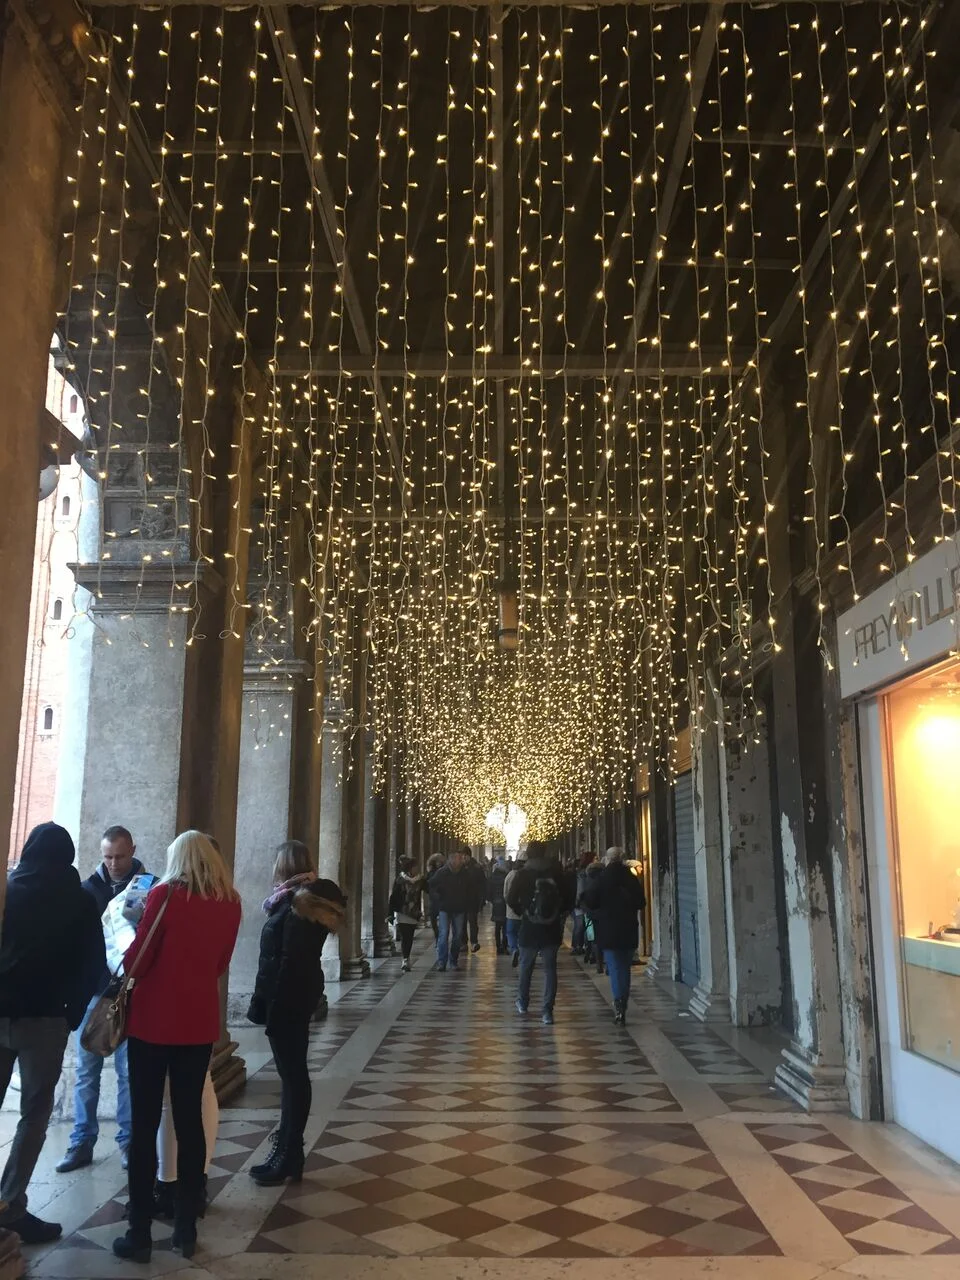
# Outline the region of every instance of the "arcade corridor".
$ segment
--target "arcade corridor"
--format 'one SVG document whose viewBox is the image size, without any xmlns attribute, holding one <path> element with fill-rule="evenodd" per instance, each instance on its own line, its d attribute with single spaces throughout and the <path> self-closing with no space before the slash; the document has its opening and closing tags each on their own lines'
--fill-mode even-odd
<svg viewBox="0 0 960 1280">
<path fill-rule="evenodd" d="M 955 1276 L 960 1256 L 960 1172 L 900 1131 L 829 1115 L 807 1116 L 771 1090 L 766 1077 L 776 1055 L 725 1027 L 717 1032 L 688 1018 L 669 992 L 638 976 L 628 1032 L 611 1026 L 605 988 L 567 952 L 562 953 L 556 1026 L 514 1014 L 512 970 L 487 947 L 458 973 L 434 974 L 423 952 L 409 978 L 399 976 L 399 960 L 385 961 L 370 981 L 350 984 L 313 1041 L 315 1093 L 305 1181 L 279 1190 L 257 1190 L 245 1173 L 277 1120 L 278 1086 L 256 1032 L 242 1034 L 251 1080 L 235 1106 L 224 1111 L 211 1183 L 213 1202 L 201 1230 L 201 1250 L 191 1265 L 165 1248 L 162 1225 L 150 1270 L 118 1262 L 108 1250 L 123 1212 L 123 1177 L 116 1155 L 65 1181 L 51 1172 L 63 1135 L 52 1130 L 35 1190 L 36 1205 L 65 1222 L 65 1240 L 49 1252 L 32 1251 L 31 1276 L 98 1278 L 170 1274 L 252 1280 L 333 1275 L 351 1280 L 393 1280 L 400 1277 L 515 1277 L 519 1258 L 530 1280 L 567 1273 L 585 1277 L 761 1276 L 773 1280 L 807 1280 L 826 1275 L 945 1279 Z"/>
</svg>

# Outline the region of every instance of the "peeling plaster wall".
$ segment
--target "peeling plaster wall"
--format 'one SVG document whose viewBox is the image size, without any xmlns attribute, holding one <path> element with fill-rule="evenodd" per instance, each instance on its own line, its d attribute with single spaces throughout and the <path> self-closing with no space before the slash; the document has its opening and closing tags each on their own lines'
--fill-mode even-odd
<svg viewBox="0 0 960 1280">
<path fill-rule="evenodd" d="M 816 1050 L 815 1012 L 816 1002 L 809 920 L 811 900 L 805 868 L 798 858 L 797 843 L 786 814 L 780 813 L 781 843 L 783 858 L 789 942 L 794 1001 L 794 1038 L 803 1048 Z"/>
<path fill-rule="evenodd" d="M 780 943 L 775 876 L 779 873 L 774 855 L 770 808 L 769 755 L 766 739 L 756 743 L 735 738 L 722 744 L 722 770 L 723 858 L 726 883 L 728 948 L 730 959 L 730 1017 L 737 1026 L 775 1024 L 780 1021 L 782 998 Z"/>
</svg>

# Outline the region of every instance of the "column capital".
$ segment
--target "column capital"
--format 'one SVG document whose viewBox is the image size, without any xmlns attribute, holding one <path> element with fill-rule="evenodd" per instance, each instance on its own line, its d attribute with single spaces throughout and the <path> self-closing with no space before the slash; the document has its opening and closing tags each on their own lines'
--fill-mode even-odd
<svg viewBox="0 0 960 1280">
<path fill-rule="evenodd" d="M 89 609 L 95 614 L 109 614 L 135 612 L 156 614 L 169 612 L 172 606 L 185 611 L 194 605 L 197 596 L 214 595 L 223 585 L 223 577 L 210 565 L 169 562 L 159 564 L 113 563 L 70 564 L 76 583 L 94 596 Z"/>
</svg>

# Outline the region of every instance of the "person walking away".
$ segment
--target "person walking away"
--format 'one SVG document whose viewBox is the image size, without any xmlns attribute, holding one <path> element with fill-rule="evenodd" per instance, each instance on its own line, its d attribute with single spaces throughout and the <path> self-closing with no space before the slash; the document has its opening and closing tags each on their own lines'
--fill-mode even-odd
<svg viewBox="0 0 960 1280">
<path fill-rule="evenodd" d="M 334 881 L 319 878 L 311 850 L 300 841 L 288 841 L 278 848 L 274 869 L 274 889 L 262 905 L 267 918 L 261 934 L 259 966 L 248 1016 L 254 1023 L 264 1026 L 281 1084 L 281 1116 L 272 1152 L 265 1162 L 250 1169 L 250 1175 L 259 1186 L 273 1186 L 302 1179 L 304 1160 L 304 1135 L 313 1099 L 307 1059 L 311 1021 L 322 989 L 321 955 L 328 935 L 339 930 L 345 918 L 346 897 Z"/>
<path fill-rule="evenodd" d="M 439 904 L 437 903 L 433 886 L 436 875 L 445 864 L 445 860 L 442 854 L 432 854 L 426 865 L 426 889 L 428 900 L 431 927 L 436 941 L 439 935 L 438 917 L 439 913 Z"/>
<path fill-rule="evenodd" d="M 123 956 L 107 948 L 107 962 L 98 989 L 90 1003 L 76 1038 L 76 1076 L 74 1092 L 74 1122 L 65 1155 L 55 1169 L 60 1173 L 67 1173 L 91 1165 L 99 1132 L 98 1113 L 104 1057 L 83 1048 L 82 1038 L 88 1016 L 98 1001 Z M 100 844 L 101 864 L 82 886 L 93 897 L 106 932 L 108 926 L 105 915 L 112 901 L 123 901 L 132 881 L 145 873 L 144 865 L 136 856 L 136 847 L 129 829 L 114 824 L 104 831 Z M 127 1169 L 127 1155 L 130 1137 L 130 1106 L 126 1042 L 117 1047 L 112 1059 L 117 1076 L 117 1143 L 120 1149 L 123 1168 Z M 130 941 L 135 927 L 130 926 Z"/>
<path fill-rule="evenodd" d="M 463 850 L 456 850 L 450 854 L 445 865 L 438 870 L 431 884 L 431 892 L 435 899 L 438 915 L 438 934 L 436 948 L 436 970 L 457 969 L 467 913 L 470 905 L 472 889 L 469 878 L 464 871 Z"/>
<path fill-rule="evenodd" d="M 589 964 L 595 964 L 597 973 L 601 976 L 604 971 L 603 952 L 597 944 L 595 923 L 589 909 L 584 906 L 585 932 L 584 960 Z M 603 863 L 595 855 L 591 855 L 593 860 L 578 875 L 578 902 L 582 903 L 593 881 L 603 871 Z"/>
<path fill-rule="evenodd" d="M 412 858 L 404 857 L 399 861 L 399 870 L 392 889 L 388 907 L 394 917 L 398 936 L 401 944 L 402 972 L 410 972 L 410 959 L 415 932 L 422 922 L 422 902 L 425 880 L 413 874 L 415 865 Z"/>
<path fill-rule="evenodd" d="M 625 1024 L 631 984 L 631 966 L 639 941 L 639 914 L 644 908 L 644 894 L 641 880 L 625 862 L 625 855 L 622 848 L 614 846 L 607 850 L 601 872 L 590 877 L 584 893 L 584 902 L 594 922 L 597 946 L 603 955 L 609 975 L 616 1024 Z"/>
<path fill-rule="evenodd" d="M 510 890 L 515 876 L 525 863 L 525 858 L 518 858 L 514 864 L 508 868 L 504 883 L 504 898 L 506 909 L 506 918 L 505 922 L 507 946 L 512 956 L 512 967 L 516 968 L 519 963 L 519 934 L 521 918 L 521 913 L 514 910 L 510 904 Z"/>
<path fill-rule="evenodd" d="M 27 1189 L 44 1144 L 69 1033 L 80 1025 L 103 975 L 105 964 L 104 938 L 95 901 L 83 888 L 74 864 L 74 842 L 65 828 L 48 821 L 31 830 L 17 866 L 9 878 L 0 939 L 0 1100 L 2 1104 L 16 1064 L 20 1075 L 20 1116 L 0 1182 L 0 1226 L 16 1232 L 25 1246 L 58 1240 L 62 1229 L 60 1224 L 41 1220 L 28 1211 Z"/>
<path fill-rule="evenodd" d="M 511 881 L 508 903 L 520 915 L 519 944 L 519 979 L 516 1009 L 523 1016 L 528 1011 L 533 973 L 538 956 L 543 960 L 544 988 L 541 1022 L 545 1025 L 553 1025 L 557 989 L 557 955 L 562 942 L 564 913 L 573 905 L 567 894 L 567 883 L 558 865 L 550 859 L 546 845 L 540 842 L 530 842 L 527 847 L 527 862 Z"/>
<path fill-rule="evenodd" d="M 502 854 L 496 858 L 490 874 L 488 894 L 491 905 L 491 916 L 494 926 L 496 951 L 498 955 L 506 955 L 508 950 L 507 935 L 507 908 L 505 898 L 505 884 L 508 874 L 506 860 Z"/>
<path fill-rule="evenodd" d="M 465 942 L 467 930 L 472 953 L 480 951 L 479 932 L 479 915 L 487 899 L 487 878 L 483 865 L 475 859 L 471 850 L 464 848 L 464 873 L 468 878 L 470 886 L 470 894 L 466 917 Z"/>
<path fill-rule="evenodd" d="M 587 851 L 581 854 L 578 863 L 576 874 L 575 906 L 573 912 L 573 919 L 571 948 L 574 955 L 584 955 L 586 948 L 586 915 L 581 903 L 581 894 L 586 885 L 585 870 L 593 863 L 595 855 L 591 852 Z"/>
<path fill-rule="evenodd" d="M 154 1191 L 157 1169 L 157 1139 L 167 1077 L 178 1144 L 176 1201 L 172 1245 L 189 1259 L 196 1249 L 196 1222 L 202 1208 L 206 1147 L 202 1115 L 202 1097 L 213 1045 L 220 1035 L 220 980 L 230 963 L 240 923 L 241 907 L 228 866 L 208 835 L 189 829 L 169 845 L 164 876 L 150 892 L 134 941 L 124 954 L 124 972 L 136 971 L 127 1022 L 132 1120 L 129 1166 L 129 1230 L 112 1243 L 116 1256 L 141 1263 L 149 1262 L 152 1248 L 151 1225 L 155 1214 Z"/>
</svg>

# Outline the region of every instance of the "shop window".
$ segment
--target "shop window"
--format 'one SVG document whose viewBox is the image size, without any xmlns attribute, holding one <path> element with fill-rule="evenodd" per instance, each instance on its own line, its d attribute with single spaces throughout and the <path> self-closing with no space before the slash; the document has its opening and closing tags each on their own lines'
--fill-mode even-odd
<svg viewBox="0 0 960 1280">
<path fill-rule="evenodd" d="M 63 600 L 59 598 L 54 600 L 52 608 L 51 615 L 53 621 L 58 621 L 62 620 L 63 612 Z"/>
<path fill-rule="evenodd" d="M 890 692 L 886 699 L 889 779 L 895 850 L 893 869 L 899 912 L 904 1048 L 960 1073 L 960 787 L 956 784 L 960 756 L 960 663 L 954 662 Z"/>
<path fill-rule="evenodd" d="M 43 709 L 41 717 L 41 733 L 52 733 L 54 728 L 54 710 L 52 706 L 48 706 Z"/>
</svg>

